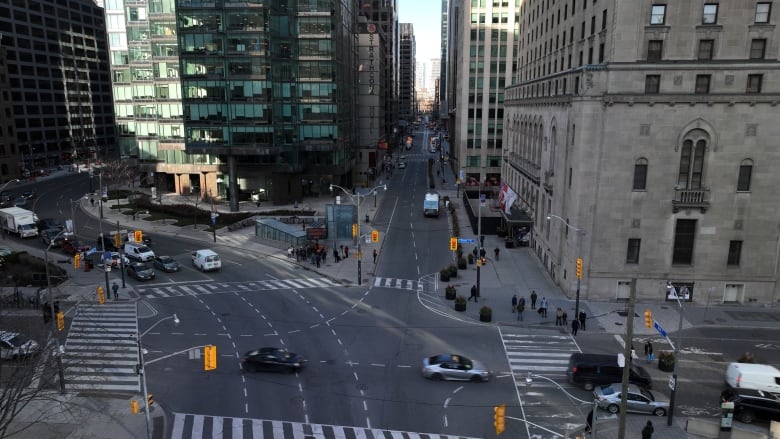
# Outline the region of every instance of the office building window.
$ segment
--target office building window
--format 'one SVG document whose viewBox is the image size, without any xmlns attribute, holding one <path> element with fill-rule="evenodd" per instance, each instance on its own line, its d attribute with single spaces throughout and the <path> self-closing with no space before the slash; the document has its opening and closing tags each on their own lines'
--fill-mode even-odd
<svg viewBox="0 0 780 439">
<path fill-rule="evenodd" d="M 702 186 L 703 168 L 705 155 L 706 143 L 704 140 L 698 140 L 695 145 L 691 139 L 686 139 L 683 143 L 681 150 L 680 166 L 679 170 L 677 187 L 680 189 L 686 189 L 699 190 Z"/>
<path fill-rule="evenodd" d="M 645 84 L 645 94 L 655 94 L 659 93 L 660 89 L 660 75 L 646 75 Z"/>
<path fill-rule="evenodd" d="M 604 43 L 600 43 L 599 48 L 599 53 L 598 62 L 603 64 L 605 56 L 604 52 L 605 50 L 605 45 Z"/>
<path fill-rule="evenodd" d="M 768 23 L 770 18 L 771 6 L 771 2 L 760 2 L 756 4 L 755 23 Z"/>
<path fill-rule="evenodd" d="M 727 266 L 739 266 L 741 257 L 741 250 L 743 241 L 739 240 L 731 240 L 729 243 L 728 257 L 727 262 Z"/>
<path fill-rule="evenodd" d="M 647 175 L 648 167 L 648 163 L 646 159 L 642 158 L 635 163 L 633 185 L 633 190 L 638 191 L 642 191 L 646 190 Z"/>
<path fill-rule="evenodd" d="M 750 191 L 751 180 L 752 172 L 752 160 L 744 160 L 740 166 L 739 170 L 737 186 L 737 192 L 746 192 Z"/>
<path fill-rule="evenodd" d="M 648 42 L 647 57 L 647 61 L 660 61 L 662 58 L 663 40 L 651 40 Z"/>
<path fill-rule="evenodd" d="M 718 7 L 718 3 L 706 3 L 703 8 L 703 12 L 702 21 L 703 24 L 717 24 Z"/>
<path fill-rule="evenodd" d="M 605 30 L 607 25 L 607 11 L 606 9 L 602 11 L 601 30 Z"/>
<path fill-rule="evenodd" d="M 681 265 L 691 265 L 693 260 L 693 253 L 695 240 L 695 236 L 697 220 L 683 219 L 678 219 L 676 223 L 673 248 L 672 264 Z"/>
<path fill-rule="evenodd" d="M 641 239 L 636 238 L 632 238 L 628 240 L 626 260 L 626 264 L 639 264 L 639 255 L 640 249 Z"/>
<path fill-rule="evenodd" d="M 711 75 L 696 75 L 695 94 L 706 94 L 710 92 L 710 87 Z"/>
<path fill-rule="evenodd" d="M 699 41 L 699 44 L 697 58 L 700 60 L 712 60 L 713 58 L 714 44 L 714 40 L 710 39 L 704 39 Z"/>
<path fill-rule="evenodd" d="M 764 75 L 758 74 L 748 74 L 746 93 L 760 93 L 762 85 L 762 76 Z"/>
<path fill-rule="evenodd" d="M 652 5 L 651 12 L 650 25 L 661 25 L 665 24 L 665 20 L 666 4 L 661 4 L 659 5 Z"/>
<path fill-rule="evenodd" d="M 766 39 L 754 39 L 751 41 L 750 56 L 749 54 L 750 59 L 764 59 L 766 43 Z"/>
</svg>

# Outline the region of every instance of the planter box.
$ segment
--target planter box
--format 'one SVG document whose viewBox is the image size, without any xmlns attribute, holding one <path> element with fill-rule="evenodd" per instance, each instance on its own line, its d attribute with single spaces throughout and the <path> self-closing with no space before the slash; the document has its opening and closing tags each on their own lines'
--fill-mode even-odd
<svg viewBox="0 0 780 439">
<path fill-rule="evenodd" d="M 448 282 L 450 279 L 450 278 L 449 274 L 440 273 L 440 281 L 444 282 Z"/>
<path fill-rule="evenodd" d="M 466 303 L 457 303 L 457 301 L 454 305 L 455 312 L 456 311 L 462 312 L 466 311 Z"/>
<path fill-rule="evenodd" d="M 492 313 L 485 314 L 481 313 L 480 312 L 479 320 L 482 322 L 491 322 L 492 318 Z"/>
<path fill-rule="evenodd" d="M 674 366 L 674 362 L 664 362 L 660 361 L 659 360 L 658 365 L 659 370 L 667 372 L 673 372 Z"/>
<path fill-rule="evenodd" d="M 445 290 L 445 296 L 446 300 L 453 300 L 456 298 L 457 292 L 454 290 Z"/>
</svg>

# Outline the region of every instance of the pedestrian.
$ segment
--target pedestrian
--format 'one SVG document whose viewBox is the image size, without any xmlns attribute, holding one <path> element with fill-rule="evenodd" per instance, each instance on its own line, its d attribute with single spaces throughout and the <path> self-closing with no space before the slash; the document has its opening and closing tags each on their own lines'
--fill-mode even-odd
<svg viewBox="0 0 780 439">
<path fill-rule="evenodd" d="M 583 331 L 586 330 L 586 323 L 587 315 L 584 311 L 580 311 L 578 316 L 579 324 L 580 322 L 580 327 Z"/>
<path fill-rule="evenodd" d="M 340 257 L 338 249 L 337 250 L 334 246 L 333 253 L 334 259 L 337 264 L 340 260 Z"/>
<path fill-rule="evenodd" d="M 525 300 L 522 296 L 519 300 L 516 308 L 517 312 L 517 320 L 519 321 L 523 321 L 523 314 L 525 306 Z"/>
<path fill-rule="evenodd" d="M 563 325 L 562 319 L 563 315 L 563 311 L 559 306 L 556 310 L 556 326 L 560 326 Z"/>
<path fill-rule="evenodd" d="M 547 316 L 547 311 L 548 303 L 546 297 L 542 297 L 541 302 L 540 300 L 539 308 L 541 312 L 542 317 L 546 318 Z"/>
<path fill-rule="evenodd" d="M 316 267 L 319 268 L 320 268 L 321 262 L 321 256 L 319 252 L 317 252 L 314 257 L 315 257 Z"/>
<path fill-rule="evenodd" d="M 349 247 L 345 245 L 344 248 L 344 259 L 347 259 L 349 255 Z"/>
<path fill-rule="evenodd" d="M 498 247 L 497 246 L 494 250 L 495 258 L 496 262 L 497 260 L 498 262 L 499 258 L 500 251 Z"/>
<path fill-rule="evenodd" d="M 645 355 L 649 364 L 650 363 L 654 360 L 654 358 L 653 346 L 650 340 L 648 340 L 645 344 L 644 351 L 645 349 Z"/>
<path fill-rule="evenodd" d="M 480 248 L 480 249 L 479 253 L 481 258 L 485 258 L 486 254 L 486 250 L 484 248 Z"/>
<path fill-rule="evenodd" d="M 92 207 L 94 207 L 94 204 L 95 202 L 93 198 L 90 198 L 90 202 Z"/>
<path fill-rule="evenodd" d="M 568 320 L 567 313 L 565 310 L 563 310 L 562 315 L 562 325 L 565 326 L 568 324 Z"/>
<path fill-rule="evenodd" d="M 477 289 L 476 285 L 473 285 L 470 291 L 471 294 L 468 300 L 470 300 L 473 298 L 476 304 L 478 302 L 477 297 Z"/>
<path fill-rule="evenodd" d="M 293 246 L 289 246 L 287 251 L 288 257 L 288 258 L 292 258 L 293 257 L 293 253 L 294 251 Z"/>
<path fill-rule="evenodd" d="M 516 310 L 518 302 L 517 296 L 518 295 L 514 294 L 511 300 L 512 310 L 513 313 L 517 311 Z"/>
<path fill-rule="evenodd" d="M 642 433 L 642 439 L 651 439 L 654 431 L 654 428 L 652 422 L 648 420 L 645 426 L 642 430 L 641 435 Z"/>
<path fill-rule="evenodd" d="M 579 328 L 579 321 L 577 320 L 572 320 L 571 328 L 572 330 L 572 335 L 576 336 Z"/>
<path fill-rule="evenodd" d="M 535 291 L 536 290 L 533 290 L 530 296 L 531 302 L 531 306 L 532 310 L 537 308 L 536 307 L 537 295 Z"/>
<path fill-rule="evenodd" d="M 115 281 L 112 286 L 113 296 L 114 296 L 114 300 L 118 300 L 118 294 L 119 286 Z"/>
<path fill-rule="evenodd" d="M 376 260 L 377 260 L 378 253 L 376 249 L 374 249 L 373 252 L 373 263 L 376 264 Z"/>
</svg>

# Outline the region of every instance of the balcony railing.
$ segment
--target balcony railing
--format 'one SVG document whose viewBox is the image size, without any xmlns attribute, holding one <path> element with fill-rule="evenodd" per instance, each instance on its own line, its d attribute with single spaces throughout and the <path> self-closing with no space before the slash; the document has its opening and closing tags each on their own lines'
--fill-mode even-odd
<svg viewBox="0 0 780 439">
<path fill-rule="evenodd" d="M 673 206 L 673 212 L 676 213 L 681 209 L 700 209 L 702 213 L 705 213 L 710 204 L 709 199 L 709 189 L 675 189 L 675 197 L 672 202 Z"/>
</svg>

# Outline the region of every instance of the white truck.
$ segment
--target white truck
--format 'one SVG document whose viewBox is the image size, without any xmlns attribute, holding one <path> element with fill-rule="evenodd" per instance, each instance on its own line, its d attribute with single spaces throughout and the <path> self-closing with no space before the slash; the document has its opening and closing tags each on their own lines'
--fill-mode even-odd
<svg viewBox="0 0 780 439">
<path fill-rule="evenodd" d="M 424 216 L 434 216 L 438 217 L 440 208 L 440 201 L 439 194 L 435 193 L 426 193 L 424 201 Z"/>
<path fill-rule="evenodd" d="M 37 224 L 38 219 L 35 213 L 31 211 L 17 207 L 0 208 L 0 225 L 5 232 L 17 234 L 22 238 L 34 237 L 38 236 Z"/>
</svg>

